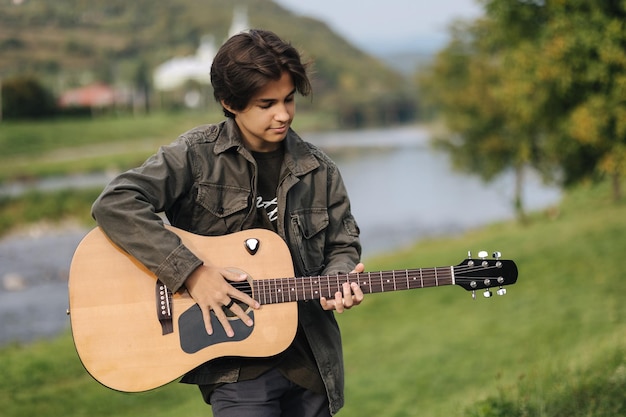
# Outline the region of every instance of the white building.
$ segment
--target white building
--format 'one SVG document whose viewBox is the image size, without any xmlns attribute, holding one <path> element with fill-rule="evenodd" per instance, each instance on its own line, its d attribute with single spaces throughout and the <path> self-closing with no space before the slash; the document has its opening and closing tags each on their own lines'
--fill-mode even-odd
<svg viewBox="0 0 626 417">
<path fill-rule="evenodd" d="M 153 77 L 154 88 L 158 91 L 170 91 L 178 89 L 182 87 L 189 81 L 194 81 L 200 84 L 210 85 L 210 68 L 214 57 L 217 51 L 214 35 L 207 35 L 202 37 L 200 44 L 195 55 L 184 57 L 176 57 L 169 60 L 160 65 L 154 70 Z M 238 7 L 234 9 L 233 20 L 229 30 L 228 37 L 248 29 L 249 25 L 247 9 L 243 7 Z"/>
</svg>

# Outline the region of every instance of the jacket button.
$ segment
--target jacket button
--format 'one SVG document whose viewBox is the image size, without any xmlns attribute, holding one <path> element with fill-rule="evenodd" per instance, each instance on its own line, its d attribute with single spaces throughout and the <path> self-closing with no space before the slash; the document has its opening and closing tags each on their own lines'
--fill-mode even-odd
<svg viewBox="0 0 626 417">
<path fill-rule="evenodd" d="M 219 215 L 223 215 L 224 211 L 224 208 L 223 207 L 219 207 L 217 211 L 217 212 Z"/>
</svg>

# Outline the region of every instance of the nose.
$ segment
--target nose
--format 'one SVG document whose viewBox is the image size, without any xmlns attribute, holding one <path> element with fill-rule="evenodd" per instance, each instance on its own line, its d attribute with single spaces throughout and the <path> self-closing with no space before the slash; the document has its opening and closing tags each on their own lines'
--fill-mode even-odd
<svg viewBox="0 0 626 417">
<path fill-rule="evenodd" d="M 292 115 L 291 107 L 287 104 L 281 104 L 276 107 L 276 112 L 274 116 L 275 120 L 282 122 L 287 122 L 291 119 Z"/>
</svg>

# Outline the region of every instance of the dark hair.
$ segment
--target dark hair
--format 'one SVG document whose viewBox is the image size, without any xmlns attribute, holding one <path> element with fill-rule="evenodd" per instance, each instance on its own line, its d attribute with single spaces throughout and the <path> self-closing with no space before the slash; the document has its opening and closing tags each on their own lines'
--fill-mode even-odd
<svg viewBox="0 0 626 417">
<path fill-rule="evenodd" d="M 306 70 L 308 65 L 302 63 L 300 54 L 291 44 L 284 41 L 271 31 L 261 30 L 250 30 L 233 36 L 222 45 L 214 59 L 211 68 L 211 81 L 216 101 L 225 103 L 234 110 L 244 110 L 255 93 L 265 86 L 270 81 L 279 80 L 284 70 L 291 74 L 296 91 L 305 97 L 311 93 L 311 86 Z M 224 107 L 224 113 L 228 118 L 235 116 Z"/>
</svg>

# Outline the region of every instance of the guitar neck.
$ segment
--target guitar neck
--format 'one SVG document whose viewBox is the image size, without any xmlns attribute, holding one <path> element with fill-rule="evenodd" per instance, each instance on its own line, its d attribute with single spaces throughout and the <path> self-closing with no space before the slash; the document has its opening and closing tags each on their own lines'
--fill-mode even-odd
<svg viewBox="0 0 626 417">
<path fill-rule="evenodd" d="M 348 282 L 356 282 L 364 293 L 379 293 L 422 288 L 450 285 L 454 285 L 454 266 L 443 267 L 398 270 L 304 277 L 282 278 L 253 280 L 254 298 L 261 304 L 270 304 L 327 298 L 334 298 L 334 294 L 338 291 L 342 291 L 342 284 Z"/>
</svg>

